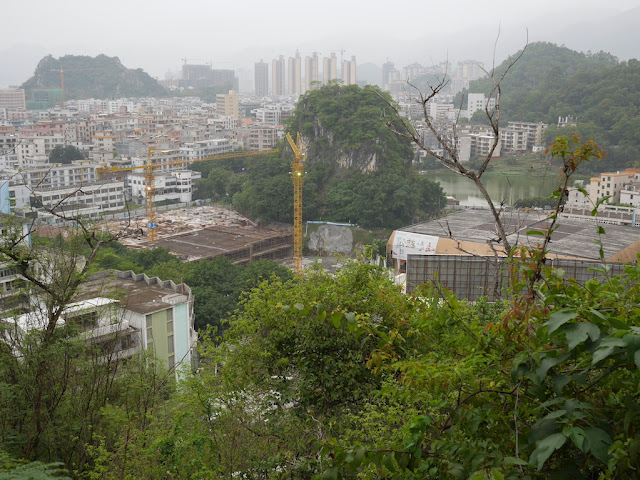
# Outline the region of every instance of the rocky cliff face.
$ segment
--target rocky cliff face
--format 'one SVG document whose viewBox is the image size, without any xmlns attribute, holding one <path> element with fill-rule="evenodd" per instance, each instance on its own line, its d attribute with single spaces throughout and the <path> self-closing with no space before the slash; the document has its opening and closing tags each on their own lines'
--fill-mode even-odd
<svg viewBox="0 0 640 480">
<path fill-rule="evenodd" d="M 307 159 L 309 163 L 324 163 L 336 168 L 351 169 L 363 172 L 372 172 L 397 166 L 410 164 L 413 157 L 413 151 L 408 141 L 392 133 L 386 126 L 386 120 L 398 121 L 390 115 L 392 111 L 387 102 L 392 101 L 375 87 L 366 87 L 330 85 L 317 90 L 309 92 L 302 97 L 290 122 L 290 131 L 300 131 L 308 142 Z"/>
</svg>

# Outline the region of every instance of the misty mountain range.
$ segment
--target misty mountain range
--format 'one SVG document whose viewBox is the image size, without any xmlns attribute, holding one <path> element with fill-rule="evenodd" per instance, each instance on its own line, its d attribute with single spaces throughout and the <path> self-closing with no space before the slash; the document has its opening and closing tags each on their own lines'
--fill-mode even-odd
<svg viewBox="0 0 640 480">
<path fill-rule="evenodd" d="M 495 50 L 495 63 L 498 64 L 508 56 L 522 48 L 527 41 L 545 41 L 562 45 L 577 51 L 608 51 L 622 60 L 640 57 L 640 6 L 619 14 L 603 16 L 599 21 L 580 21 L 578 16 L 556 15 L 533 19 L 524 19 L 521 26 L 499 25 L 498 13 L 494 25 L 480 25 L 476 28 L 459 31 L 455 29 L 455 18 L 450 32 L 438 33 L 426 29 L 434 23 L 425 21 L 425 33 L 416 32 L 416 40 L 411 43 L 386 36 L 382 31 L 374 40 L 360 36 L 331 38 L 303 41 L 292 41 L 290 45 L 262 46 L 226 54 L 224 68 L 250 69 L 254 62 L 262 58 L 268 60 L 280 54 L 293 55 L 297 47 L 307 54 L 321 45 L 331 45 L 335 52 L 341 44 L 347 50 L 345 56 L 356 55 L 359 65 L 358 78 L 374 83 L 375 65 L 379 66 L 388 59 L 394 62 L 397 68 L 415 62 L 428 66 L 448 59 L 452 62 L 469 59 L 480 60 L 489 68 L 493 61 L 494 44 L 498 41 Z M 36 44 L 20 43 L 0 51 L 0 88 L 23 83 L 32 75 L 40 59 L 50 54 L 56 57 L 79 54 L 96 55 L 102 53 L 119 56 L 128 68 L 140 68 L 161 79 L 167 70 L 179 68 L 181 61 L 179 55 L 149 55 L 148 48 L 132 46 L 123 52 L 114 52 L 112 48 L 88 52 L 81 43 L 52 49 Z"/>
</svg>

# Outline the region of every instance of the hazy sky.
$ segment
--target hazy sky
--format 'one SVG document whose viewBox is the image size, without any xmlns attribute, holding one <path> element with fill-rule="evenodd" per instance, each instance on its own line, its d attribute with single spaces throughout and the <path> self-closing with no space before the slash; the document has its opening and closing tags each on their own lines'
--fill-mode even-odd
<svg viewBox="0 0 640 480">
<path fill-rule="evenodd" d="M 303 56 L 315 50 L 324 55 L 344 48 L 344 56 L 356 55 L 358 62 L 382 63 L 388 57 L 399 66 L 415 61 L 425 64 L 441 62 L 448 56 L 453 61 L 469 58 L 490 62 L 496 35 L 501 28 L 498 62 L 524 44 L 528 27 L 530 41 L 549 40 L 578 49 L 594 48 L 572 45 L 572 40 L 596 30 L 601 19 L 613 18 L 630 10 L 640 10 L 640 0 L 538 0 L 534 1 L 502 0 L 452 0 L 448 1 L 408 0 L 401 2 L 374 0 L 325 0 L 321 2 L 278 0 L 211 1 L 197 0 L 139 0 L 95 2 L 84 0 L 30 0 L 11 3 L 11 19 L 3 21 L 0 39 L 0 85 L 9 81 L 22 82 L 32 73 L 39 59 L 49 53 L 57 57 L 65 54 L 118 56 L 127 68 L 142 68 L 154 76 L 162 78 L 168 69 L 178 70 L 184 57 L 195 63 L 212 61 L 216 68 L 250 68 L 260 57 L 269 60 L 278 53 L 289 57 L 298 48 Z M 612 52 L 623 58 L 622 52 Z"/>
</svg>

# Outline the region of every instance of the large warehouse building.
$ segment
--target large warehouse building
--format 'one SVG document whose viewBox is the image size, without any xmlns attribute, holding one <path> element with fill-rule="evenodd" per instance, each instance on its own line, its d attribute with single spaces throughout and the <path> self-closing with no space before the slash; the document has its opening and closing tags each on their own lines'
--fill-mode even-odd
<svg viewBox="0 0 640 480">
<path fill-rule="evenodd" d="M 488 210 L 466 210 L 439 219 L 402 228 L 392 233 L 388 247 L 397 273 L 406 273 L 406 287 L 408 293 L 424 283 L 438 284 L 464 298 L 473 299 L 483 295 L 496 297 L 504 282 L 507 268 L 503 261 L 506 256 L 503 248 L 496 242 L 498 238 L 494 219 Z M 592 268 L 601 266 L 600 249 L 612 275 L 621 272 L 623 263 L 636 261 L 636 256 L 640 251 L 640 229 L 622 226 L 604 225 L 605 234 L 598 234 L 597 225 L 588 221 L 573 219 L 560 219 L 552 235 L 549 247 L 549 259 L 554 266 L 563 268 L 568 275 L 582 282 L 597 275 Z M 503 222 L 511 245 L 521 245 L 535 247 L 542 241 L 542 236 L 528 233 L 533 231 L 546 232 L 550 225 L 548 215 L 531 211 L 510 210 L 503 213 Z"/>
</svg>

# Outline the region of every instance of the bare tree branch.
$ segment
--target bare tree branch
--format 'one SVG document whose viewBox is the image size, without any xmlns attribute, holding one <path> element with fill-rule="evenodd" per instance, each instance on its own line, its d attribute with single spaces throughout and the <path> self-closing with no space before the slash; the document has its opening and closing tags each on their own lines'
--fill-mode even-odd
<svg viewBox="0 0 640 480">
<path fill-rule="evenodd" d="M 494 155 L 500 141 L 500 107 L 502 91 L 502 84 L 507 75 L 516 63 L 520 60 L 528 45 L 528 33 L 526 45 L 517 55 L 510 60 L 502 74 L 498 75 L 495 68 L 495 53 L 500 32 L 499 31 L 494 47 L 494 65 L 490 72 L 483 69 L 493 83 L 493 87 L 486 102 L 484 111 L 489 123 L 493 138 L 489 149 L 477 169 L 467 165 L 461 160 L 458 145 L 458 133 L 457 129 L 459 114 L 451 125 L 451 138 L 442 130 L 436 119 L 430 117 L 428 104 L 438 96 L 448 83 L 445 73 L 436 85 L 428 85 L 428 91 L 424 92 L 407 80 L 407 84 L 417 92 L 418 100 L 422 108 L 422 121 L 434 137 L 443 154 L 427 146 L 422 140 L 418 130 L 411 120 L 401 116 L 397 105 L 381 94 L 380 96 L 395 113 L 394 119 L 386 119 L 386 125 L 389 130 L 401 137 L 409 140 L 418 148 L 437 160 L 445 167 L 455 173 L 472 180 L 487 203 L 496 224 L 497 242 L 488 242 L 502 244 L 507 254 L 511 254 L 512 246 L 509 241 L 502 217 L 503 211 L 502 204 L 498 209 L 494 204 L 486 188 L 481 179 Z M 495 106 L 490 110 L 490 99 L 495 99 Z M 397 127 L 399 117 L 400 128 Z"/>
</svg>

